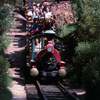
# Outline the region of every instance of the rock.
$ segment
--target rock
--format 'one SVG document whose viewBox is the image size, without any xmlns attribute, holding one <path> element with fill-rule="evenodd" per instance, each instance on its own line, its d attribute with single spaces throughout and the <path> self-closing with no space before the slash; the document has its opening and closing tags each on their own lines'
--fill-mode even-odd
<svg viewBox="0 0 100 100">
<path fill-rule="evenodd" d="M 53 3 L 53 5 L 51 7 L 52 12 L 55 19 L 55 25 L 58 27 L 62 22 L 70 24 L 72 24 L 76 22 L 77 22 L 77 18 L 74 18 L 74 16 L 76 13 L 72 8 L 72 6 L 70 2 L 71 1 L 63 1 L 61 2 L 57 4 L 58 3 Z"/>
</svg>

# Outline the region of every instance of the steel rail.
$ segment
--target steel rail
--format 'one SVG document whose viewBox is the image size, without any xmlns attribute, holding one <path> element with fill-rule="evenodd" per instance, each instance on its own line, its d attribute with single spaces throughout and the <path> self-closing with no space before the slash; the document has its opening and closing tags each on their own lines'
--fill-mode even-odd
<svg viewBox="0 0 100 100">
<path fill-rule="evenodd" d="M 72 100 L 81 100 L 79 98 L 66 89 L 65 89 L 64 85 L 59 82 L 55 85 L 63 92 L 63 93 L 67 98 L 68 96 L 71 97 Z"/>
<path fill-rule="evenodd" d="M 37 81 L 36 80 L 36 84 L 39 94 L 40 92 L 40 96 L 42 97 L 42 100 L 48 100 L 43 91 L 39 82 Z"/>
</svg>

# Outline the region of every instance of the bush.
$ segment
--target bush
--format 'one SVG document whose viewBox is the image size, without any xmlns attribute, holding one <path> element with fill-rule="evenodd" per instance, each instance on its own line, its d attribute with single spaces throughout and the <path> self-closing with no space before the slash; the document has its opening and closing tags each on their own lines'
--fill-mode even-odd
<svg viewBox="0 0 100 100">
<path fill-rule="evenodd" d="M 3 3 L 1 7 L 0 5 L 0 100 L 11 100 L 12 96 L 12 95 L 8 88 L 11 84 L 11 78 L 9 76 L 8 67 L 9 69 L 9 64 L 6 58 L 5 59 L 5 55 L 4 51 L 7 47 L 9 43 L 8 39 L 7 39 L 5 34 L 8 29 L 9 29 L 10 15 L 10 10 L 9 5 L 5 4 L 5 6 Z"/>
<path fill-rule="evenodd" d="M 10 89 L 4 88 L 2 88 L 4 89 L 0 91 L 0 100 L 11 100 L 12 96 L 12 93 L 8 90 Z"/>
<path fill-rule="evenodd" d="M 87 62 L 87 61 L 89 58 L 89 54 L 88 54 L 91 50 L 90 49 L 90 45 L 91 44 L 87 43 L 81 42 L 83 43 L 79 43 L 75 50 L 75 57 L 73 58 L 73 62 L 71 70 L 71 76 L 70 74 L 71 78 L 70 78 L 73 83 L 75 82 L 79 84 L 80 85 L 82 85 L 82 76 L 83 66 L 85 66 Z"/>
<path fill-rule="evenodd" d="M 10 81 L 11 81 L 9 77 L 9 72 L 8 71 L 9 65 L 8 61 L 3 57 L 5 56 L 0 55 L 0 89 L 2 89 L 8 86 L 9 86 Z"/>
<path fill-rule="evenodd" d="M 75 50 L 75 56 L 73 52 L 73 58 L 72 65 L 69 66 L 67 63 L 67 67 L 68 65 L 67 72 L 68 74 L 66 75 L 70 77 L 71 81 L 73 84 L 78 83 L 78 87 L 79 86 L 83 87 L 82 86 L 86 89 L 87 97 L 86 99 L 89 100 L 98 100 L 100 97 L 100 22 L 99 24 L 100 20 L 100 0 L 74 0 L 77 1 L 78 11 L 78 16 L 77 33 L 77 37 L 78 45 Z M 74 27 L 71 25 L 64 25 L 62 24 L 58 30 L 58 35 L 65 38 L 66 41 L 69 41 L 65 37 L 69 36 L 72 32 L 76 30 L 76 26 Z M 65 47 L 69 49 L 69 46 L 68 45 Z M 67 52 L 64 53 L 67 53 L 71 55 L 71 54 Z M 72 52 L 71 49 L 70 52 Z M 68 61 L 67 62 L 68 64 Z"/>
<path fill-rule="evenodd" d="M 83 69 L 83 75 L 84 77 L 83 78 L 84 82 L 83 80 L 85 88 L 87 92 L 87 100 L 91 99 L 92 100 L 99 100 L 100 96 L 100 57 L 96 57 L 86 65 Z"/>
<path fill-rule="evenodd" d="M 60 24 L 58 28 L 57 27 L 56 32 L 60 37 L 64 37 L 63 38 L 68 36 L 70 34 L 76 30 L 76 26 L 73 24 L 62 24 L 64 23 Z"/>
<path fill-rule="evenodd" d="M 77 9 L 78 13 L 78 18 L 79 16 L 78 21 L 78 31 L 79 35 L 78 33 L 79 39 L 81 41 L 87 41 L 85 40 L 90 41 L 95 41 L 95 40 L 100 38 L 100 33 L 99 35 L 100 29 L 100 22 L 99 24 L 100 20 L 100 7 L 99 3 L 100 5 L 100 0 L 90 0 L 92 1 L 88 0 L 76 0 L 76 2 L 78 6 L 78 11 Z"/>
<path fill-rule="evenodd" d="M 100 92 L 100 40 L 96 40 L 96 41 L 91 43 L 87 42 L 82 42 L 78 44 L 78 47 L 77 45 L 75 52 L 76 50 L 75 57 L 73 59 L 73 63 L 71 68 L 69 70 L 70 78 L 72 83 L 74 84 L 78 83 L 78 86 L 84 87 L 86 89 L 87 93 L 87 100 L 93 99 L 94 96 L 94 100 L 99 100 L 96 98 L 100 98 L 99 94 Z"/>
</svg>

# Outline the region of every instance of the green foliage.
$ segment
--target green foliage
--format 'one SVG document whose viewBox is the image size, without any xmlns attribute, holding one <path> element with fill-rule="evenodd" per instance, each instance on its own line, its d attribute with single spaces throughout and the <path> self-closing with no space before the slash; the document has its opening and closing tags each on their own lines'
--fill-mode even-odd
<svg viewBox="0 0 100 100">
<path fill-rule="evenodd" d="M 0 55 L 0 73 L 6 73 L 8 69 L 9 65 L 8 61 L 6 60 L 4 56 Z"/>
<path fill-rule="evenodd" d="M 0 91 L 0 100 L 11 100 L 12 96 L 12 93 L 8 90 L 10 89 L 4 88 L 2 88 L 4 89 Z"/>
<path fill-rule="evenodd" d="M 5 32 L 6 34 L 6 32 L 9 28 L 10 23 L 9 25 L 10 19 L 10 5 L 6 4 L 2 4 L 2 6 L 0 6 L 0 100 L 11 100 L 12 95 L 10 91 L 8 90 L 8 86 L 10 86 L 11 78 L 9 76 L 8 67 L 9 69 L 9 64 L 6 58 L 5 59 L 5 55 L 4 51 L 7 47 L 9 43 L 8 39 L 7 38 Z"/>
<path fill-rule="evenodd" d="M 15 5 L 16 1 L 17 0 L 0 0 L 0 3 L 1 5 L 7 3 L 14 5 Z"/>
<path fill-rule="evenodd" d="M 76 55 L 73 59 L 74 67 L 76 67 L 76 71 L 77 70 L 79 66 L 80 68 L 78 69 L 84 70 L 82 68 L 87 65 L 85 64 L 88 64 L 90 60 L 91 61 L 96 57 L 100 57 L 100 41 L 98 40 L 92 43 L 84 42 L 79 43 L 78 46 L 77 45 L 75 52 L 76 50 L 76 54 L 74 55 Z M 77 71 L 75 72 L 77 73 Z"/>
<path fill-rule="evenodd" d="M 74 83 L 76 82 L 80 84 L 80 85 L 85 87 L 87 94 L 87 100 L 98 100 L 100 97 L 100 64 L 100 0 L 75 0 L 77 4 L 78 19 L 77 30 L 78 35 L 77 36 L 78 41 L 78 45 L 75 50 L 75 56 L 73 58 L 73 62 L 72 66 L 68 71 L 71 77 L 71 79 Z"/>
<path fill-rule="evenodd" d="M 10 79 L 8 70 L 9 66 L 9 63 L 8 62 L 3 55 L 0 55 L 0 100 L 11 100 L 12 96 L 11 92 L 8 90 L 8 88 L 11 84 L 11 77 Z"/>
<path fill-rule="evenodd" d="M 91 99 L 92 100 L 98 100 L 100 97 L 100 57 L 96 57 L 91 61 L 89 62 L 85 68 L 83 68 L 83 76 L 84 76 L 83 78 L 84 82 L 83 80 L 87 93 L 87 100 Z"/>
<path fill-rule="evenodd" d="M 7 30 L 9 27 L 8 28 L 10 21 L 10 13 L 9 15 L 10 10 L 7 5 L 3 5 L 5 6 L 0 7 L 0 33 L 3 34 L 3 32 Z"/>
<path fill-rule="evenodd" d="M 73 59 L 73 67 L 71 69 L 71 81 L 74 81 L 75 83 L 75 81 L 79 83 L 81 86 L 81 79 L 82 81 L 81 77 L 82 79 L 82 74 L 83 66 L 87 65 L 86 64 L 86 58 L 90 58 L 88 57 L 87 57 L 89 52 L 90 46 L 90 45 L 91 44 L 87 43 L 81 42 L 83 43 L 79 43 L 75 50 L 76 51 L 75 54 L 76 52 L 75 56 L 76 55 Z M 87 52 L 87 50 L 88 50 L 88 51 Z M 72 78 L 72 76 L 73 76 L 73 77 Z"/>
<path fill-rule="evenodd" d="M 76 55 L 78 55 L 77 58 L 77 60 L 82 59 L 80 58 L 84 59 L 88 59 L 87 60 L 94 58 L 96 56 L 100 56 L 99 52 L 100 54 L 100 41 L 98 40 L 92 43 L 87 42 L 83 42 L 79 43 L 76 49 Z M 76 61 L 76 56 L 75 59 Z"/>
<path fill-rule="evenodd" d="M 99 98 L 99 94 L 97 93 L 100 93 L 100 83 L 99 85 L 100 81 L 100 40 L 96 40 L 96 41 L 89 43 L 91 42 L 82 42 L 78 43 L 78 47 L 77 45 L 75 52 L 76 50 L 75 57 L 73 59 L 73 63 L 71 69 L 70 67 L 69 73 L 71 76 L 71 82 L 75 84 L 75 82 L 79 84 L 79 85 L 84 87 L 86 89 L 87 93 L 88 100 L 91 98 L 91 95 L 94 96 L 95 100 L 99 100 L 96 98 Z M 94 91 L 95 89 L 95 93 Z"/>
<path fill-rule="evenodd" d="M 99 24 L 100 20 L 100 7 L 99 3 L 100 5 L 100 0 L 76 0 L 77 2 L 78 8 L 78 12 L 79 18 L 78 27 L 79 37 L 80 41 L 86 41 L 84 40 L 90 41 L 94 41 L 95 39 L 99 39 L 100 37 L 99 33 L 100 31 L 100 27 L 99 29 L 100 25 L 100 22 Z"/>
<path fill-rule="evenodd" d="M 2 47 L 7 48 L 10 42 L 10 41 L 4 34 L 2 42 Z"/>
<path fill-rule="evenodd" d="M 58 28 L 56 33 L 61 37 L 65 37 L 69 35 L 71 33 L 76 30 L 76 26 L 74 25 L 68 24 L 64 24 L 62 23 Z"/>
<path fill-rule="evenodd" d="M 23 0 L 4 0 L 4 3 L 8 3 L 12 5 L 22 7 L 23 5 Z"/>
<path fill-rule="evenodd" d="M 63 51 L 64 49 L 63 54 L 64 56 L 63 57 L 64 61 L 68 62 L 66 63 L 71 63 L 72 62 L 72 58 L 75 52 L 75 50 L 74 50 L 77 44 L 77 42 L 76 37 L 74 33 L 76 32 L 74 32 L 76 29 L 76 25 L 74 24 L 63 24 L 63 23 L 60 25 L 59 26 L 56 30 L 56 32 L 58 36 L 63 38 L 63 46 L 64 44 Z"/>
</svg>

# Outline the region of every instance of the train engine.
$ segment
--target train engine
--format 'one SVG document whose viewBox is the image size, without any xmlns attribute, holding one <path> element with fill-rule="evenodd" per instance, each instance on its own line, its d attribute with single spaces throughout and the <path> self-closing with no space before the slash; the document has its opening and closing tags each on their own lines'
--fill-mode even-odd
<svg viewBox="0 0 100 100">
<path fill-rule="evenodd" d="M 65 62 L 60 59 L 62 59 L 63 51 L 62 53 L 63 49 L 63 42 L 61 42 L 63 39 L 57 36 L 55 32 L 51 30 L 48 30 L 43 33 L 35 36 L 32 36 L 29 42 L 29 57 L 27 59 L 27 64 L 30 65 L 30 72 L 31 76 L 36 77 L 40 76 L 41 77 L 55 77 L 59 76 L 64 77 L 66 75 L 66 71 Z"/>
</svg>

